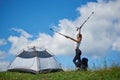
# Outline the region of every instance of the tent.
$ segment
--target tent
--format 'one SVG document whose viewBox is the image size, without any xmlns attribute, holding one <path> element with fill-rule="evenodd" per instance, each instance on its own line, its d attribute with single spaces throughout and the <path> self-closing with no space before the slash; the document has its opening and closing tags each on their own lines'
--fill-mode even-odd
<svg viewBox="0 0 120 80">
<path fill-rule="evenodd" d="M 23 50 L 19 53 L 16 55 L 16 57 L 10 65 L 8 69 L 8 70 L 13 71 L 22 71 L 36 73 L 46 72 L 55 71 L 61 71 L 62 69 L 61 64 L 57 62 L 57 61 L 54 55 L 52 55 L 45 49 L 33 47 L 32 48 L 28 48 Z"/>
</svg>

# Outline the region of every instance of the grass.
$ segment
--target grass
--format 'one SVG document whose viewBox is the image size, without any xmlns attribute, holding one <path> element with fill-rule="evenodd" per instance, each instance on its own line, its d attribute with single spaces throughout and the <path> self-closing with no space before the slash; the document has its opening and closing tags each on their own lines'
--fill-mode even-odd
<svg viewBox="0 0 120 80">
<path fill-rule="evenodd" d="M 100 70 L 92 71 L 74 71 L 60 72 L 50 73 L 34 74 L 29 73 L 13 72 L 0 72 L 0 80 L 120 80 L 120 67 L 112 67 L 112 68 Z"/>
</svg>

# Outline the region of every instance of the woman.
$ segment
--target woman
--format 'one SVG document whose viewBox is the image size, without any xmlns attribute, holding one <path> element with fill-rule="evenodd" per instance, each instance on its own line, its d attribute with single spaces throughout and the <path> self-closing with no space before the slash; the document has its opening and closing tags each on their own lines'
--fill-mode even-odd
<svg viewBox="0 0 120 80">
<path fill-rule="evenodd" d="M 74 59 L 73 57 L 73 62 L 75 65 L 77 69 L 79 69 L 81 65 L 81 55 L 82 53 L 80 49 L 79 48 L 80 44 L 82 40 L 82 34 L 80 34 L 80 31 L 77 35 L 77 38 L 76 39 L 66 36 L 66 38 L 68 38 L 74 41 L 75 43 L 76 41 L 75 50 L 76 53 Z"/>
</svg>

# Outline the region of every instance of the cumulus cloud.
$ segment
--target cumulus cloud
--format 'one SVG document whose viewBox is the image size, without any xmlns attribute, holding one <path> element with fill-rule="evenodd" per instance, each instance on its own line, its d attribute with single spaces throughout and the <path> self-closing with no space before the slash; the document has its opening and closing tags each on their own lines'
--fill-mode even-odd
<svg viewBox="0 0 120 80">
<path fill-rule="evenodd" d="M 120 38 L 118 38 L 114 41 L 113 46 L 113 48 L 111 49 L 115 50 L 120 51 Z"/>
<path fill-rule="evenodd" d="M 5 71 L 6 70 L 9 63 L 4 61 L 1 60 L 4 60 L 7 55 L 6 56 L 6 52 L 0 49 L 0 71 Z M 6 45 L 8 43 L 4 40 L 6 39 L 0 39 L 0 47 Z"/>
<path fill-rule="evenodd" d="M 9 65 L 9 62 L 1 61 L 0 62 L 0 71 L 6 71 Z"/>
<path fill-rule="evenodd" d="M 47 34 L 43 33 L 39 33 L 39 35 L 36 39 L 32 40 L 29 40 L 31 39 L 24 37 L 26 36 L 20 35 L 22 36 L 11 36 L 7 39 L 12 43 L 12 45 L 9 51 L 10 53 L 17 54 L 17 52 L 18 52 L 23 49 L 30 46 L 33 46 L 45 48 L 53 52 L 53 53 L 60 54 L 64 54 L 67 50 L 69 52 L 70 47 L 67 48 L 66 46 L 65 48 L 66 44 L 69 44 L 69 41 L 67 42 L 64 37 L 61 36 L 55 33 L 53 36 L 51 36 Z"/>
<path fill-rule="evenodd" d="M 5 52 L 4 51 L 0 51 L 0 60 L 5 58 Z"/>
<path fill-rule="evenodd" d="M 5 39 L 0 39 L 0 47 L 7 44 L 7 41 L 6 43 Z M 5 55 L 5 51 L 0 50 L 0 59 L 4 59 Z"/>
<path fill-rule="evenodd" d="M 8 39 L 8 41 L 12 43 L 12 45 L 9 51 L 9 53 L 17 54 L 17 52 L 23 49 L 27 46 L 28 46 L 28 44 L 32 41 L 28 39 L 32 36 L 23 30 L 21 29 L 16 29 L 16 31 L 20 31 L 21 35 L 19 36 L 10 36 Z"/>
<path fill-rule="evenodd" d="M 116 39 L 119 38 L 120 35 L 119 34 L 120 32 L 118 30 L 120 27 L 118 24 L 120 23 L 120 18 L 119 13 L 118 11 L 120 10 L 120 6 L 119 5 L 120 1 L 116 0 L 117 1 L 110 1 L 107 3 L 102 2 L 98 3 L 88 3 L 87 6 L 81 7 L 83 8 L 78 8 L 78 9 L 83 15 L 84 16 L 88 16 L 84 14 L 86 14 L 86 11 L 94 10 L 95 12 L 94 16 L 92 18 L 86 25 L 88 27 L 84 27 L 83 30 L 83 34 L 85 39 L 83 41 L 83 48 L 87 48 L 82 50 L 86 51 L 85 52 L 89 54 L 90 52 L 90 55 L 98 56 L 98 55 L 100 56 L 105 54 L 107 50 L 112 49 L 110 48 L 114 46 L 112 45 L 112 44 L 116 43 Z M 115 44 L 117 45 L 114 45 L 115 46 L 119 46 L 119 44 Z M 117 28 L 116 30 L 116 25 L 118 25 Z M 118 50 L 117 48 L 116 50 Z"/>
<path fill-rule="evenodd" d="M 119 43 L 120 37 L 119 39 L 120 34 L 119 29 L 120 31 L 120 17 L 119 13 L 120 9 L 119 3 L 120 5 L 120 0 L 98 0 L 98 2 L 91 2 L 87 4 L 77 8 L 77 10 L 80 14 L 80 16 L 79 16 L 73 21 L 66 19 L 59 20 L 59 24 L 55 26 L 59 29 L 59 33 L 60 32 L 67 35 L 72 37 L 75 38 L 76 30 L 76 26 L 80 26 L 83 22 L 90 14 L 93 10 L 95 13 L 82 28 L 83 39 L 80 47 L 84 55 L 86 55 L 97 58 L 96 57 L 104 55 L 108 50 L 115 50 L 120 51 L 120 41 Z M 74 42 L 68 39 L 67 39 L 60 35 L 56 33 L 53 34 L 53 36 L 43 33 L 39 33 L 39 36 L 35 39 L 33 40 L 29 39 L 33 36 L 22 29 L 17 29 L 13 28 L 13 30 L 18 32 L 21 33 L 21 36 L 10 36 L 8 40 L 12 43 L 12 47 L 10 48 L 10 52 L 15 54 L 16 52 L 25 47 L 30 46 L 35 46 L 44 47 L 56 54 L 73 54 L 74 52 Z"/>
<path fill-rule="evenodd" d="M 15 31 L 22 34 L 20 35 L 24 37 L 27 38 L 31 38 L 33 36 L 31 35 L 22 29 L 12 28 L 11 30 Z"/>
</svg>

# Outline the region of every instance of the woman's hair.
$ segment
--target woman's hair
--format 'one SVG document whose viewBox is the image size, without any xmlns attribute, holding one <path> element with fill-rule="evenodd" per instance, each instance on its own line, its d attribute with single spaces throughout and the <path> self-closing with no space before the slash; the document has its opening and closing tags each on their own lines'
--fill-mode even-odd
<svg viewBox="0 0 120 80">
<path fill-rule="evenodd" d="M 78 37 L 82 37 L 82 34 L 78 33 L 77 36 Z"/>
<path fill-rule="evenodd" d="M 82 37 L 82 34 L 79 34 L 79 37 Z"/>
</svg>

